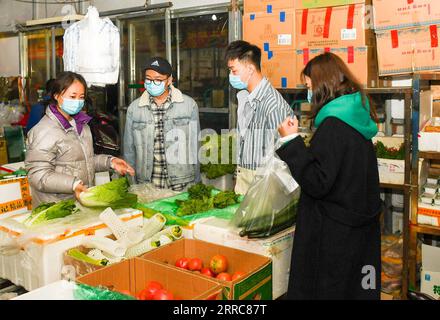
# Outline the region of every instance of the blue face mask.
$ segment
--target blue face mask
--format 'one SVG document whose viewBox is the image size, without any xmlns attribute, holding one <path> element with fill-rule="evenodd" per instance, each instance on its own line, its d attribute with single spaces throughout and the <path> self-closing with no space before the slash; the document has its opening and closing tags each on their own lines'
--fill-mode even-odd
<svg viewBox="0 0 440 320">
<path fill-rule="evenodd" d="M 307 93 L 307 99 L 309 103 L 312 103 L 313 91 L 309 89 Z"/>
<path fill-rule="evenodd" d="M 147 91 L 151 96 L 156 97 L 161 96 L 165 91 L 165 81 L 163 81 L 158 85 L 154 84 L 154 82 L 149 83 L 149 85 L 146 81 L 144 85 Z"/>
<path fill-rule="evenodd" d="M 229 75 L 229 81 L 232 87 L 238 90 L 243 90 L 247 88 L 247 83 L 244 83 L 241 79 L 239 75 L 233 75 L 231 72 Z"/>
<path fill-rule="evenodd" d="M 63 102 L 61 106 L 61 109 L 67 114 L 72 116 L 77 114 L 83 109 L 84 105 L 84 101 L 82 98 L 81 100 L 73 99 L 63 98 Z"/>
</svg>

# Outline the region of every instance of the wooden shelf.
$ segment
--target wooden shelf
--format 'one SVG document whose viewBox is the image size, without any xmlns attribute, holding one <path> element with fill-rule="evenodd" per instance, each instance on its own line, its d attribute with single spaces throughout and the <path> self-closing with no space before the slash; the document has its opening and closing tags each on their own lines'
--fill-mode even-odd
<svg viewBox="0 0 440 320">
<path fill-rule="evenodd" d="M 396 184 L 384 183 L 380 183 L 380 188 L 387 189 L 393 189 L 404 190 L 409 187 L 410 187 L 409 185 L 401 184 Z"/>
<path fill-rule="evenodd" d="M 440 227 L 431 226 L 427 225 L 423 225 L 417 224 L 419 225 L 410 225 L 410 228 L 418 233 L 425 234 L 436 235 L 440 236 Z"/>
<path fill-rule="evenodd" d="M 440 160 L 440 152 L 424 152 L 420 151 L 419 154 L 419 158 L 429 159 L 434 160 Z"/>
</svg>

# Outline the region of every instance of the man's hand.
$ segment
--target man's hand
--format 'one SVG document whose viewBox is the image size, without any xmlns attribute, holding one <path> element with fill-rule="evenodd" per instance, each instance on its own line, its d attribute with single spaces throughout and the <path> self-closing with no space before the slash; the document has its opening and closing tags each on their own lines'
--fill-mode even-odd
<svg viewBox="0 0 440 320">
<path fill-rule="evenodd" d="M 112 161 L 112 168 L 120 174 L 120 175 L 125 176 L 127 173 L 131 175 L 132 176 L 134 176 L 135 172 L 135 170 L 125 161 L 121 159 L 117 158 L 113 158 Z"/>
<path fill-rule="evenodd" d="M 299 129 L 298 130 L 299 124 L 299 122 L 295 115 L 294 118 L 289 117 L 285 119 L 282 123 L 278 128 L 278 131 L 281 137 L 289 136 L 289 135 L 293 134 L 298 133 Z"/>
</svg>

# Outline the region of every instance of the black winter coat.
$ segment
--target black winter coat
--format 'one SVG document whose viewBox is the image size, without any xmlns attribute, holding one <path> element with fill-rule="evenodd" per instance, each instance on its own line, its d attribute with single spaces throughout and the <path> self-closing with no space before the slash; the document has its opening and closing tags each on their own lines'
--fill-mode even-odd
<svg viewBox="0 0 440 320">
<path fill-rule="evenodd" d="M 301 137 L 297 137 L 277 150 L 279 157 L 287 163 L 295 179 L 301 187 L 301 195 L 299 203 L 287 299 L 379 299 L 381 283 L 380 227 L 379 214 L 381 210 L 380 190 L 377 161 L 372 141 L 366 139 L 356 130 L 344 122 L 334 117 L 328 117 L 319 127 L 311 141 L 310 148 L 306 147 Z"/>
</svg>

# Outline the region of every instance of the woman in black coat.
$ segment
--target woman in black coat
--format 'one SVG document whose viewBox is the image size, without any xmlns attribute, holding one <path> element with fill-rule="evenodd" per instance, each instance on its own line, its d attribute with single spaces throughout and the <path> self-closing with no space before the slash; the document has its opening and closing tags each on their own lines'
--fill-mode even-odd
<svg viewBox="0 0 440 320">
<path fill-rule="evenodd" d="M 379 217 L 381 206 L 377 160 L 371 138 L 377 134 L 377 125 L 373 120 L 374 114 L 358 82 L 341 59 L 334 54 L 326 53 L 311 60 L 306 66 L 302 75 L 309 90 L 309 96 L 312 106 L 312 117 L 316 130 L 308 149 L 298 134 L 298 119 L 287 118 L 278 129 L 284 143 L 277 153 L 280 158 L 287 163 L 295 179 L 301 187 L 301 196 L 299 204 L 287 299 L 380 299 L 380 291 L 381 260 L 380 253 L 380 224 Z"/>
</svg>

